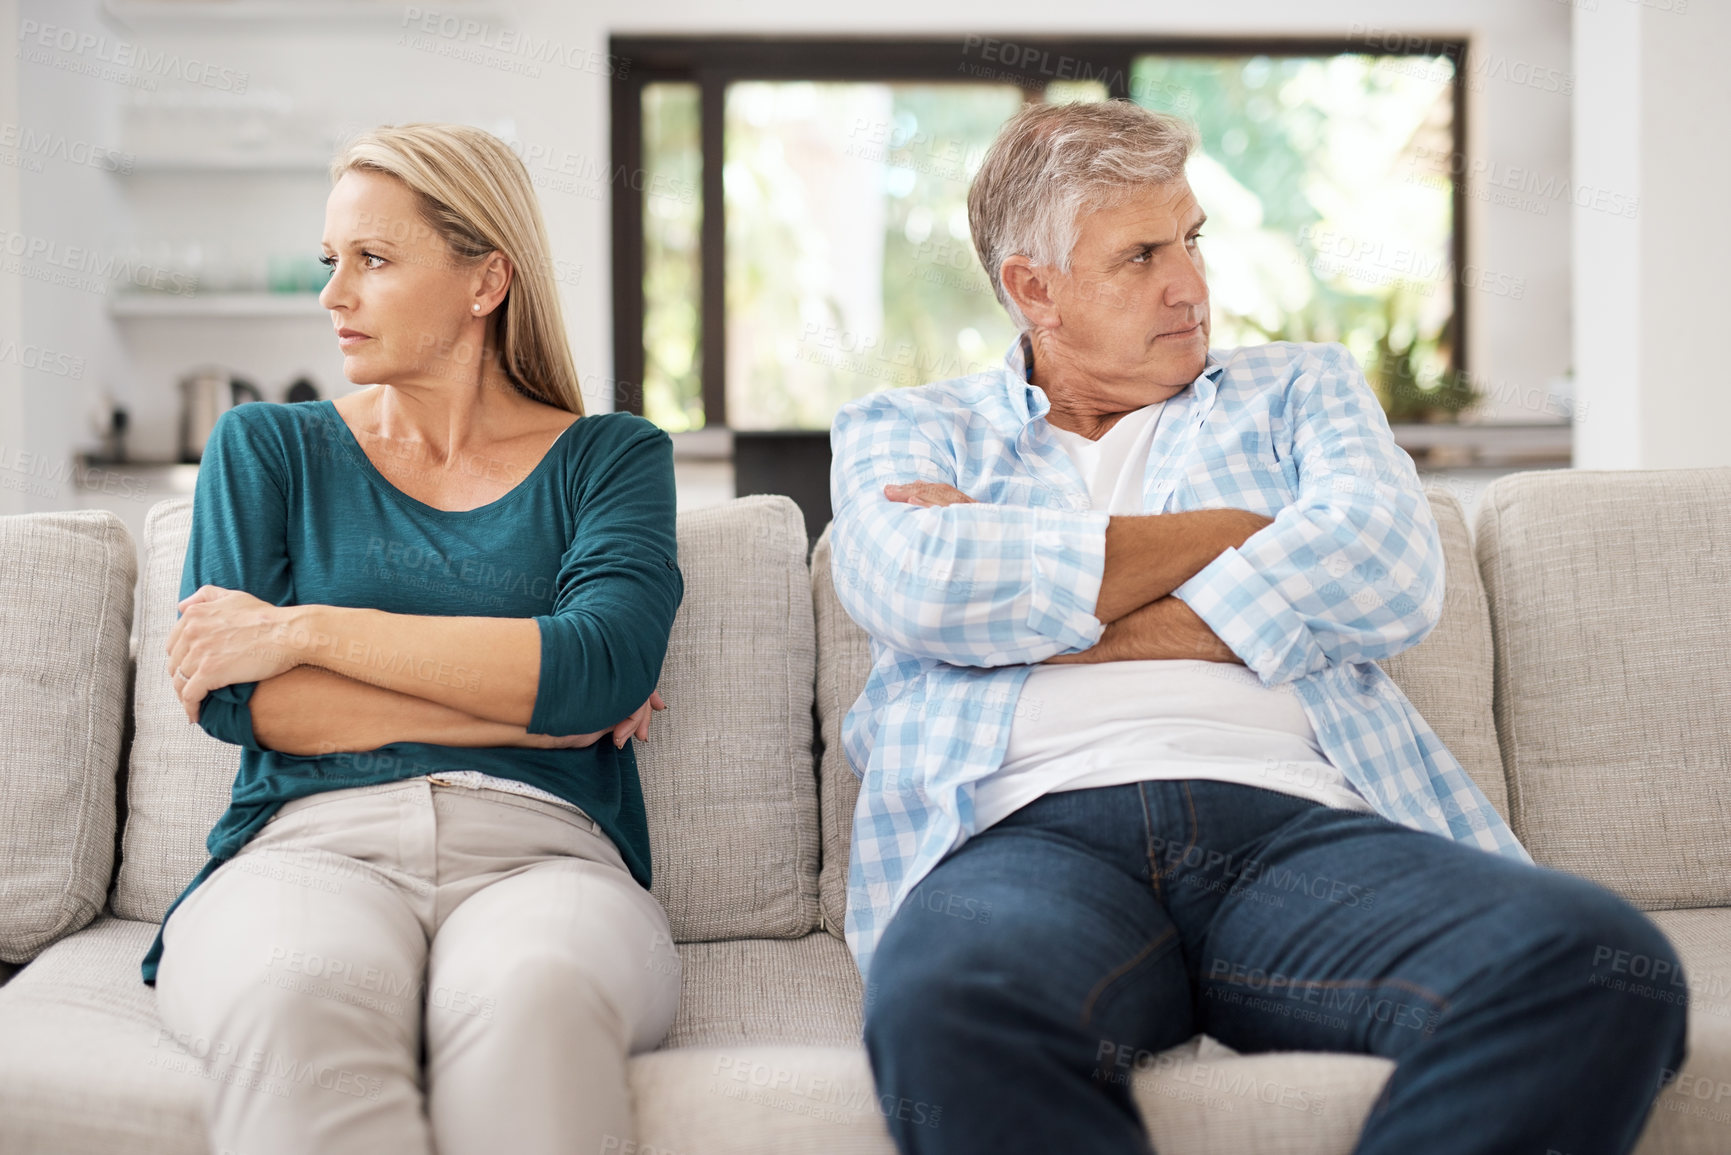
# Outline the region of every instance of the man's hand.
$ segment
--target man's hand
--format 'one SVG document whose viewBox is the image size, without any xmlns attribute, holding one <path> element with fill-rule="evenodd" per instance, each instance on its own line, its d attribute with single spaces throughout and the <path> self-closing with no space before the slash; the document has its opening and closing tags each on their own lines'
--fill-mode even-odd
<svg viewBox="0 0 1731 1155">
<path fill-rule="evenodd" d="M 1168 594 L 1127 614 L 1108 625 L 1095 645 L 1084 651 L 1051 656 L 1044 663 L 1059 664 L 1077 664 L 1133 660 L 1192 659 L 1243 665 L 1242 661 L 1185 602 Z"/>
<path fill-rule="evenodd" d="M 1125 660 L 1129 658 L 1185 657 L 1239 664 L 1239 660 L 1188 606 L 1169 595 L 1227 549 L 1241 546 L 1275 518 L 1238 508 L 1214 508 L 1165 514 L 1110 516 L 1106 532 L 1104 569 L 1093 615 L 1108 626 L 1099 643 L 1088 651 L 1046 659 L 1056 662 Z M 976 502 L 950 485 L 929 480 L 885 485 L 886 498 L 925 508 Z M 1130 622 L 1130 618 L 1165 601 L 1172 604 Z M 1119 647 L 1128 651 L 1120 656 L 1084 657 L 1097 651 L 1114 654 Z"/>
<path fill-rule="evenodd" d="M 928 481 L 917 481 L 909 483 L 885 485 L 884 491 L 887 498 L 892 501 L 903 502 L 922 507 L 933 507 L 964 503 L 975 503 L 975 499 L 946 484 Z"/>
</svg>

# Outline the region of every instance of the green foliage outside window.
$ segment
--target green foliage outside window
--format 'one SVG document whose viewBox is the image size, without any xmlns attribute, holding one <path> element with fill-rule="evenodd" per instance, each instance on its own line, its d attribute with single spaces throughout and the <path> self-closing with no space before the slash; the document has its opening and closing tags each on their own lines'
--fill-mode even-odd
<svg viewBox="0 0 1731 1155">
<path fill-rule="evenodd" d="M 998 364 L 1015 335 L 973 252 L 964 209 L 968 185 L 1000 125 L 1022 105 L 1023 92 L 1010 84 L 742 81 L 727 85 L 724 115 L 728 425 L 741 429 L 826 429 L 840 403 L 866 393 L 956 376 Z M 1442 165 L 1452 148 L 1453 75 L 1447 58 L 1344 56 L 1322 58 L 1147 56 L 1136 58 L 1129 81 L 1131 99 L 1193 120 L 1202 140 L 1186 174 L 1210 221 L 1204 229 L 1216 348 L 1272 340 L 1341 341 L 1354 353 L 1393 421 L 1449 419 L 1478 399 L 1455 365 L 1451 187 Z M 645 208 L 645 413 L 671 431 L 701 426 L 699 206 L 693 198 L 648 194 Z M 644 91 L 645 166 L 675 190 L 699 186 L 696 85 L 657 83 Z M 1103 85 L 1053 84 L 1045 99 L 1102 99 Z"/>
</svg>

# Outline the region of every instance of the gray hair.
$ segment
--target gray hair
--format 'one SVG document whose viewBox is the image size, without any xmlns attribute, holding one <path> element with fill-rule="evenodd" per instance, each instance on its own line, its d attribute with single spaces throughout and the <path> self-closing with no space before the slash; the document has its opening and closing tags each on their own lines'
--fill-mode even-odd
<svg viewBox="0 0 1731 1155">
<path fill-rule="evenodd" d="M 967 205 L 972 240 L 997 298 L 1020 329 L 1027 330 L 1031 324 L 1004 290 L 999 273 L 1003 260 L 1017 254 L 1068 273 L 1082 213 L 1105 206 L 1133 187 L 1167 182 L 1181 177 L 1190 152 L 1199 146 L 1198 133 L 1188 121 L 1121 100 L 1027 105 L 1007 122 L 989 150 L 969 190 Z"/>
</svg>

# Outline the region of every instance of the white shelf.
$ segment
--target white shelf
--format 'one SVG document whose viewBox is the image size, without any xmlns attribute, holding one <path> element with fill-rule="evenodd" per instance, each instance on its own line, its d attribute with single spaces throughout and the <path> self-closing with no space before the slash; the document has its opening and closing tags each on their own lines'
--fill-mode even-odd
<svg viewBox="0 0 1731 1155">
<path fill-rule="evenodd" d="M 325 177 L 329 172 L 330 156 L 297 155 L 219 156 L 134 156 L 132 168 L 123 172 L 118 169 L 106 170 L 118 176 L 165 174 L 259 173 L 264 174 L 304 174 L 308 176 Z"/>
<path fill-rule="evenodd" d="M 128 29 L 223 32 L 232 31 L 275 32 L 288 25 L 319 31 L 343 30 L 376 31 L 401 25 L 405 18 L 404 5 L 383 0 L 101 0 L 104 14 Z M 515 14 L 510 4 L 469 0 L 447 0 L 436 7 L 441 17 L 500 22 L 512 22 Z"/>
<path fill-rule="evenodd" d="M 731 461 L 733 454 L 733 435 L 731 429 L 707 427 L 699 430 L 671 433 L 674 459 L 679 460 L 692 460 Z"/>
<path fill-rule="evenodd" d="M 1391 426 L 1397 444 L 1410 454 L 1421 455 L 1420 470 L 1429 468 L 1567 465 L 1572 458 L 1573 426 L 1568 420 L 1555 421 L 1396 423 Z"/>
<path fill-rule="evenodd" d="M 328 319 L 327 311 L 318 304 L 318 294 L 310 292 L 279 293 L 259 292 L 217 293 L 186 296 L 146 293 L 119 294 L 110 299 L 109 314 L 117 318 L 313 318 Z"/>
</svg>

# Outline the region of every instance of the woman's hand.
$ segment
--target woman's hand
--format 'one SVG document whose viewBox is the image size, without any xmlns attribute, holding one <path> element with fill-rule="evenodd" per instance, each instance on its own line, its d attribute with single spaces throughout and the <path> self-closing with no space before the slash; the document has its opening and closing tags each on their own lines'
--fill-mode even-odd
<svg viewBox="0 0 1731 1155">
<path fill-rule="evenodd" d="M 283 609 L 243 591 L 205 585 L 178 604 L 181 615 L 170 631 L 166 646 L 172 685 L 190 721 L 197 723 L 201 701 L 212 691 L 226 685 L 262 681 L 301 665 L 286 629 L 286 618 Z"/>
<path fill-rule="evenodd" d="M 544 749 L 585 748 L 611 734 L 616 748 L 621 747 L 628 738 L 634 735 L 641 741 L 647 740 L 651 713 L 668 708 L 659 691 L 654 691 L 647 702 L 631 715 L 608 729 L 582 735 L 558 735 L 526 734 L 519 744 L 525 746 Z"/>
<path fill-rule="evenodd" d="M 622 747 L 625 741 L 634 735 L 639 741 L 646 741 L 649 733 L 649 723 L 652 712 L 666 709 L 667 705 L 656 689 L 647 702 L 630 716 L 614 726 L 611 730 L 616 748 Z"/>
</svg>

